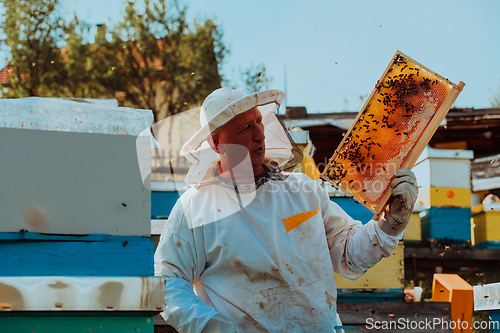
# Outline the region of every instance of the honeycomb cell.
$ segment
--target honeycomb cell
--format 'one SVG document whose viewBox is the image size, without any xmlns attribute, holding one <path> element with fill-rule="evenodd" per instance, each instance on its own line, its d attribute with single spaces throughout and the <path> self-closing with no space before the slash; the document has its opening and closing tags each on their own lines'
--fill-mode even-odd
<svg viewBox="0 0 500 333">
<path fill-rule="evenodd" d="M 374 212 L 389 188 L 390 182 L 396 170 L 400 169 L 440 107 L 449 95 L 455 85 L 449 81 L 434 73 L 397 51 L 388 68 L 376 85 L 370 97 L 333 155 L 321 176 Z"/>
</svg>

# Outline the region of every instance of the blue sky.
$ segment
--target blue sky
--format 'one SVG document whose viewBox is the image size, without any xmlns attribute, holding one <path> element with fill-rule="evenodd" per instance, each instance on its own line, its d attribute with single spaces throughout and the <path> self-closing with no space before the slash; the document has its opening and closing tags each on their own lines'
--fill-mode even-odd
<svg viewBox="0 0 500 333">
<path fill-rule="evenodd" d="M 224 33 L 223 40 L 231 52 L 224 62 L 222 69 L 227 78 L 236 83 L 240 69 L 253 65 L 265 63 L 269 75 L 273 77 L 271 88 L 285 90 L 284 77 L 285 63 L 287 68 L 287 105 L 292 106 L 306 106 L 308 112 L 359 111 L 362 105 L 359 96 L 369 94 L 397 49 L 457 84 L 460 80 L 467 84 L 455 103 L 456 107 L 490 108 L 490 99 L 495 94 L 500 94 L 500 1 L 423 0 L 419 1 L 371 1 L 365 0 L 343 1 L 294 1 L 279 1 L 179 0 L 181 4 L 188 5 L 188 18 L 214 18 Z M 123 0 L 60 0 L 66 13 L 76 12 L 80 19 L 93 24 L 102 23 L 111 24 L 120 20 L 123 7 Z"/>
</svg>

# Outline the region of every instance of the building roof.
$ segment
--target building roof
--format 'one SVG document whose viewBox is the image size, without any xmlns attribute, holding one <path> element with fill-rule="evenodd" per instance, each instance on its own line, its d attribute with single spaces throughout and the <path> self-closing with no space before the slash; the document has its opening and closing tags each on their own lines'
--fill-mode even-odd
<svg viewBox="0 0 500 333">
<path fill-rule="evenodd" d="M 500 154 L 500 108 L 487 108 L 483 109 L 465 108 L 452 108 L 449 112 L 432 138 L 429 144 L 432 148 L 459 149 L 466 149 L 473 150 L 475 158 L 485 157 Z M 288 128 L 299 127 L 309 131 L 310 138 L 316 147 L 314 158 L 320 169 L 324 166 L 342 140 L 343 135 L 350 127 L 358 112 L 342 112 L 309 114 L 304 107 L 288 107 L 286 113 L 282 118 Z"/>
</svg>

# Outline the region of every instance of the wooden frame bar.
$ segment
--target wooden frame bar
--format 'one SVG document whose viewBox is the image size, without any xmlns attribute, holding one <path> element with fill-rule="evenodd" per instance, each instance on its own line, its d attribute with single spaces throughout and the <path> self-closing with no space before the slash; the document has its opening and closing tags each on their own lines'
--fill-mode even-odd
<svg viewBox="0 0 500 333">
<path fill-rule="evenodd" d="M 418 79 L 420 85 L 431 77 L 436 77 L 437 89 L 441 84 L 442 90 L 446 89 L 446 94 L 438 108 L 433 114 L 423 130 L 415 131 L 411 140 L 417 140 L 409 143 L 416 142 L 413 146 L 407 148 L 410 150 L 405 150 L 408 154 L 403 160 L 401 165 L 397 168 L 411 168 L 414 164 L 430 140 L 465 85 L 462 81 L 458 85 L 439 75 L 399 51 L 398 50 L 386 68 L 360 111 L 356 117 L 322 173 L 321 178 L 329 182 L 342 192 L 351 197 L 375 214 L 373 219 L 378 220 L 383 213 L 391 197 L 391 192 L 387 182 L 385 185 L 383 195 L 378 199 L 370 203 L 362 200 L 352 191 L 353 187 L 351 185 L 351 190 L 343 186 L 341 182 L 343 176 L 336 182 L 329 175 L 332 169 L 338 165 L 336 159 L 342 160 L 339 154 L 344 153 L 343 161 L 350 160 L 345 157 L 345 152 L 348 147 L 347 145 L 352 138 L 352 133 L 361 129 L 361 126 L 367 126 L 366 134 L 369 132 L 368 126 L 363 124 L 368 122 L 364 117 L 371 104 L 379 102 L 378 106 L 375 106 L 375 110 L 380 114 L 382 100 L 376 96 L 381 92 L 381 87 L 389 89 L 383 85 L 397 77 L 394 71 L 392 79 L 389 74 L 393 69 L 398 68 L 402 72 L 407 66 L 400 68 L 400 61 L 405 61 L 402 63 L 410 63 L 410 69 L 418 74 L 422 71 L 422 76 Z M 398 117 L 402 117 L 402 113 L 394 113 L 399 108 L 403 108 L 402 103 L 407 97 L 396 93 L 397 97 L 390 96 L 397 99 L 390 102 L 397 103 L 390 107 L 393 114 Z M 417 87 L 412 93 L 419 98 L 424 99 L 422 91 L 426 92 L 432 90 L 428 84 L 429 88 L 419 88 L 421 91 L 417 93 Z M 376 135 L 382 137 L 381 133 L 388 129 L 389 125 L 383 130 L 384 126 L 377 127 L 374 129 L 382 131 Z M 418 107 L 426 112 L 429 112 L 429 107 L 424 107 L 422 103 Z M 412 114 L 403 116 L 414 118 L 414 109 L 412 109 Z M 367 140 L 361 140 L 361 142 L 368 142 L 368 146 L 374 142 L 369 142 L 367 137 Z M 341 171 L 346 171 L 342 162 L 340 162 L 341 166 Z M 411 68 L 411 63 L 415 64 L 416 68 Z M 351 166 L 360 164 L 352 163 Z M 405 106 L 407 112 L 409 106 Z M 424 117 L 424 113 L 419 113 Z M 405 131 L 404 135 L 409 135 Z M 404 75 L 400 73 L 399 77 Z M 360 168 L 363 170 L 363 164 Z M 411 78 L 412 74 L 407 77 Z M 411 108 L 415 107 L 411 104 Z M 415 138 L 418 134 L 419 138 Z M 407 74 L 404 74 L 405 79 Z M 366 170 L 370 167 L 365 167 Z M 386 172 L 387 176 L 390 173 Z M 352 182 L 352 177 L 349 182 Z M 371 115 L 373 120 L 373 113 Z M 389 110 L 388 108 L 383 110 Z"/>
</svg>

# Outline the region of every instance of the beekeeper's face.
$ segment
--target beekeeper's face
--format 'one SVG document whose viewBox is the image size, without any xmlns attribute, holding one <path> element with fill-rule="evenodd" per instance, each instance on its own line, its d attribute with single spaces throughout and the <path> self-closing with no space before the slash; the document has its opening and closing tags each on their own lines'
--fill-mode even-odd
<svg viewBox="0 0 500 333">
<path fill-rule="evenodd" d="M 238 115 L 229 122 L 218 129 L 212 136 L 215 146 L 221 146 L 223 151 L 219 151 L 219 154 L 225 153 L 228 159 L 237 163 L 241 161 L 245 158 L 248 150 L 255 175 L 257 169 L 261 168 L 265 158 L 265 142 L 264 127 L 261 114 L 257 107 Z"/>
</svg>

